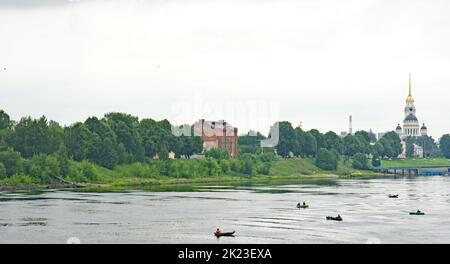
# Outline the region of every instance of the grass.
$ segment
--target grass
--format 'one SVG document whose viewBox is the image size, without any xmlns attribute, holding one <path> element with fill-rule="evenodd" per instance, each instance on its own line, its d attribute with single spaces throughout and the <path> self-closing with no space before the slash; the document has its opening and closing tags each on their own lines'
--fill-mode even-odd
<svg viewBox="0 0 450 264">
<path fill-rule="evenodd" d="M 414 159 L 398 160 L 394 160 L 390 161 L 388 160 L 383 160 L 381 166 L 382 167 L 426 167 L 430 166 L 432 167 L 436 166 L 441 166 L 446 167 L 450 166 L 450 160 L 448 159 L 437 158 L 433 159 Z"/>
<path fill-rule="evenodd" d="M 322 170 L 315 166 L 314 159 L 308 158 L 293 158 L 288 160 L 280 159 L 273 161 L 269 175 L 257 175 L 253 176 L 243 175 L 201 176 L 186 178 L 180 178 L 164 176 L 159 176 L 155 174 L 141 169 L 139 164 L 132 164 L 119 166 L 113 170 L 94 165 L 94 170 L 98 176 L 96 180 L 89 182 L 86 190 L 99 191 L 141 189 L 156 190 L 189 190 L 191 185 L 222 185 L 267 184 L 307 183 L 344 178 L 364 178 L 376 176 L 372 171 L 366 171 L 356 170 L 351 168 L 350 162 L 340 161 L 336 170 L 330 171 Z M 28 189 L 23 186 L 30 186 L 36 188 L 45 188 L 45 186 L 39 186 L 34 184 L 31 177 L 25 176 L 14 176 L 6 179 L 0 180 L 0 186 L 4 189 L 8 189 L 8 187 L 18 187 L 15 189 Z"/>
</svg>

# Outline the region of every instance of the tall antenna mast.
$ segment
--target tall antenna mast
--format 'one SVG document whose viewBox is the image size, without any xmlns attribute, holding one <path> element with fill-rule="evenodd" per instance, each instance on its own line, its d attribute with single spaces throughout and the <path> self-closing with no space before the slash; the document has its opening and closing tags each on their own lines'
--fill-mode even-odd
<svg viewBox="0 0 450 264">
<path fill-rule="evenodd" d="M 350 115 L 349 118 L 349 134 L 352 135 L 353 134 L 352 119 L 352 115 Z"/>
</svg>

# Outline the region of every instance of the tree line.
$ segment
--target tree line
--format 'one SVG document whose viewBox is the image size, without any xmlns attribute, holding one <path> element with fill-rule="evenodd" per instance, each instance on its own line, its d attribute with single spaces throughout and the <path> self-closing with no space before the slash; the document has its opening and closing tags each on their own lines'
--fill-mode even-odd
<svg viewBox="0 0 450 264">
<path fill-rule="evenodd" d="M 123 113 L 108 113 L 103 118 L 91 117 L 82 122 L 78 122 L 68 126 L 62 126 L 56 122 L 47 120 L 45 116 L 35 119 L 28 117 L 21 118 L 18 122 L 11 120 L 7 113 L 0 111 L 0 179 L 16 175 L 28 175 L 42 182 L 49 182 L 52 178 L 61 176 L 81 181 L 88 181 L 97 178 L 95 164 L 110 170 L 127 164 L 134 168 L 141 168 L 141 175 L 163 175 L 175 177 L 202 174 L 211 176 L 232 174 L 243 175 L 269 174 L 271 163 L 275 158 L 274 151 L 278 155 L 285 158 L 296 156 L 314 158 L 317 166 L 323 169 L 332 170 L 337 168 L 338 160 L 342 158 L 352 160 L 353 167 L 360 169 L 368 169 L 368 157 L 372 157 L 372 165 L 379 166 L 381 158 L 396 158 L 402 151 L 400 137 L 394 132 L 386 133 L 379 141 L 372 132 L 359 131 L 352 135 L 347 135 L 343 138 L 331 131 L 324 134 L 314 129 L 305 132 L 300 126 L 295 128 L 287 121 L 279 122 L 279 143 L 276 148 L 263 151 L 260 146 L 260 141 L 266 138 L 260 133 L 254 132 L 239 137 L 239 160 L 231 159 L 226 151 L 214 149 L 205 153 L 207 159 L 193 162 L 186 161 L 194 154 L 202 152 L 202 139 L 197 136 L 185 136 L 177 137 L 172 134 L 172 124 L 167 120 L 157 121 L 150 119 L 142 119 Z M 450 158 L 450 135 L 444 135 L 439 142 L 440 149 L 432 137 L 411 138 L 406 140 L 407 144 L 415 144 L 424 146 L 426 150 L 440 150 L 445 157 Z M 168 160 L 169 151 L 174 151 L 177 157 L 185 157 L 187 160 Z M 407 155 L 411 154 L 407 148 Z M 154 157 L 160 159 L 155 162 Z"/>
<path fill-rule="evenodd" d="M 278 122 L 279 128 L 279 143 L 276 149 L 277 154 L 285 158 L 296 156 L 299 157 L 308 157 L 315 158 L 317 166 L 323 169 L 333 170 L 337 168 L 338 161 L 341 157 L 352 160 L 353 167 L 359 169 L 366 169 L 370 166 L 368 157 L 372 158 L 372 165 L 376 167 L 381 166 L 381 159 L 386 158 L 397 158 L 403 151 L 403 149 L 399 135 L 393 131 L 386 133 L 379 140 L 373 132 L 361 131 L 341 137 L 331 131 L 324 134 L 315 129 L 305 131 L 300 127 L 294 128 L 289 121 Z M 425 152 L 431 152 L 439 149 L 434 139 L 428 136 L 421 136 L 423 137 L 409 138 L 405 139 L 407 146 L 407 157 L 412 157 L 414 153 L 410 151 L 412 144 L 423 146 Z M 265 138 L 258 133 L 259 140 L 255 136 L 246 135 L 239 140 L 240 144 L 247 144 L 239 146 L 241 151 L 258 151 L 256 143 Z M 445 157 L 450 158 L 450 135 L 444 135 L 440 141 L 440 150 Z"/>
<path fill-rule="evenodd" d="M 206 160 L 187 161 L 192 155 L 203 151 L 203 144 L 201 138 L 193 135 L 176 137 L 172 133 L 172 124 L 167 120 L 157 121 L 150 119 L 139 119 L 131 115 L 123 113 L 108 113 L 103 118 L 91 117 L 82 122 L 78 122 L 64 127 L 53 121 L 48 121 L 45 116 L 37 119 L 25 117 L 16 122 L 11 120 L 7 113 L 0 111 L 0 178 L 22 175 L 30 176 L 39 183 L 48 183 L 56 177 L 63 177 L 79 182 L 95 180 L 98 176 L 94 164 L 111 170 L 127 164 L 129 169 L 147 177 L 161 175 L 175 177 L 190 177 L 198 175 L 213 176 L 234 174 L 243 175 L 268 174 L 270 169 L 270 162 L 275 156 L 268 154 L 264 155 L 248 154 L 242 155 L 239 160 L 230 159 L 228 152 L 218 149 L 214 149 L 206 153 Z M 183 157 L 187 160 L 171 160 L 167 158 L 170 151 L 174 152 L 177 158 Z"/>
</svg>

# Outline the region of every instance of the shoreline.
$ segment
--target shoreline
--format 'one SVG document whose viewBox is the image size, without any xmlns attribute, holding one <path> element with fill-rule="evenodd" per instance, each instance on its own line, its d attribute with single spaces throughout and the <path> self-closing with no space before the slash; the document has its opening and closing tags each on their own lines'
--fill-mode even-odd
<svg viewBox="0 0 450 264">
<path fill-rule="evenodd" d="M 31 184 L 27 185 L 23 184 L 13 185 L 0 185 L 0 192 L 30 191 L 61 190 L 86 191 L 97 191 L 99 192 L 111 190 L 109 191 L 145 190 L 152 190 L 177 189 L 177 187 L 188 186 L 210 185 L 217 184 L 225 184 L 230 186 L 249 185 L 257 184 L 260 185 L 285 184 L 305 184 L 331 180 L 360 179 L 370 179 L 382 177 L 386 177 L 386 175 L 374 173 L 359 175 L 348 175 L 344 176 L 330 173 L 331 174 L 302 175 L 280 176 L 265 176 L 243 177 L 231 176 L 233 177 L 213 178 L 209 177 L 195 178 L 168 178 L 154 179 L 150 182 L 145 180 L 119 184 L 109 183 L 99 183 L 65 184 Z"/>
</svg>

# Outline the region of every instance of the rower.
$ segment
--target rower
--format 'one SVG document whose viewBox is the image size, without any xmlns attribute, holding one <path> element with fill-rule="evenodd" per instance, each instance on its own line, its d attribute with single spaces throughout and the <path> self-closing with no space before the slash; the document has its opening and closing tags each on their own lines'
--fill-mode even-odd
<svg viewBox="0 0 450 264">
<path fill-rule="evenodd" d="M 220 236 L 221 234 L 221 232 L 219 228 L 217 228 L 215 232 L 216 237 L 217 236 Z"/>
</svg>

